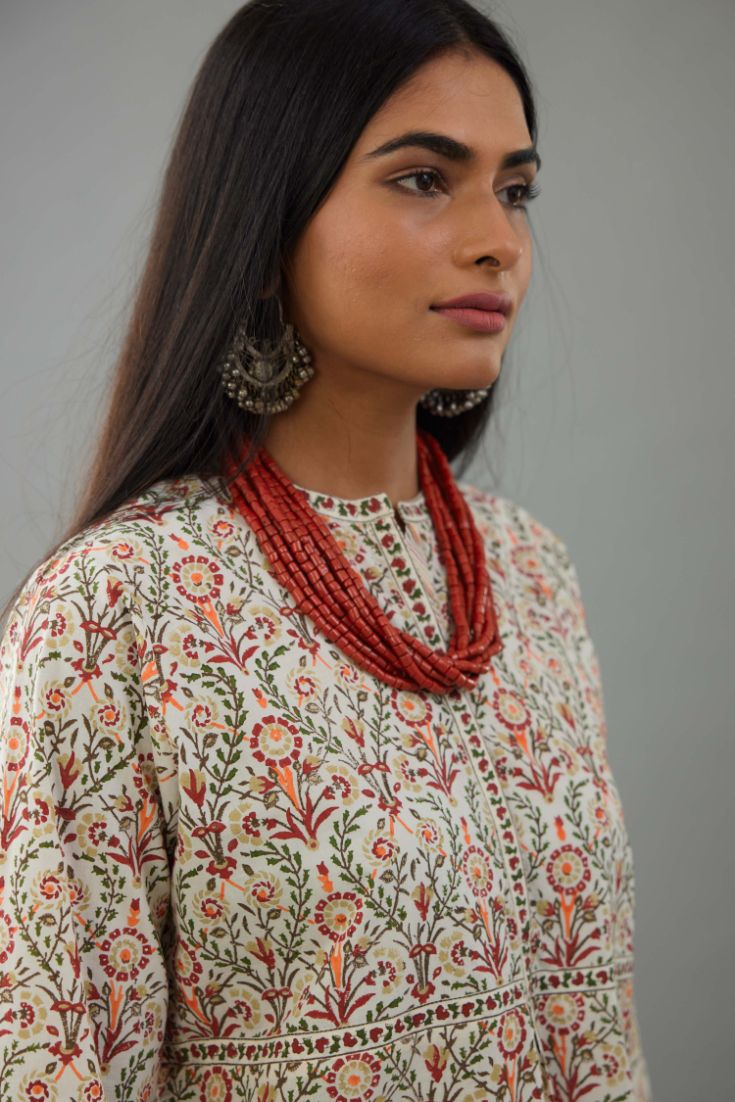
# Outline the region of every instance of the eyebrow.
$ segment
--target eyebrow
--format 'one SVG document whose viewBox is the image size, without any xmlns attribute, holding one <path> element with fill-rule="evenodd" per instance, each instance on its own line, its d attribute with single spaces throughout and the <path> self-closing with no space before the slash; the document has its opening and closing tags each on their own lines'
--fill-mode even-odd
<svg viewBox="0 0 735 1102">
<path fill-rule="evenodd" d="M 384 143 L 364 156 L 362 160 L 369 160 L 383 156 L 405 147 L 418 146 L 457 162 L 470 162 L 476 159 L 477 153 L 472 147 L 447 135 L 429 131 L 409 131 Z M 530 163 L 536 164 L 537 171 L 541 168 L 541 159 L 535 147 L 532 146 L 505 154 L 501 163 L 501 169 L 511 168 Z"/>
</svg>

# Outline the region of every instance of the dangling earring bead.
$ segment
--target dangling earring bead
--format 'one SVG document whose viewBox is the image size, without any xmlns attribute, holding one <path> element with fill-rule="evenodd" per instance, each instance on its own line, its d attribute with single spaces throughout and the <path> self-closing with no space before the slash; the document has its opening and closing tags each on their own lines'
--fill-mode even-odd
<svg viewBox="0 0 735 1102">
<path fill-rule="evenodd" d="M 455 390 L 435 389 L 429 391 L 420 398 L 420 403 L 432 413 L 438 416 L 453 416 L 463 412 L 475 406 L 489 394 L 492 385 L 485 388 L 466 390 Z"/>
<path fill-rule="evenodd" d="M 248 337 L 243 324 L 237 328 L 233 341 L 224 361 L 217 368 L 225 391 L 244 411 L 258 413 L 276 413 L 287 409 L 297 397 L 301 388 L 314 374 L 311 355 L 292 323 L 282 325 L 282 335 L 274 342 L 262 340 L 257 343 Z M 282 306 L 279 297 L 278 302 L 280 319 L 283 324 Z"/>
</svg>

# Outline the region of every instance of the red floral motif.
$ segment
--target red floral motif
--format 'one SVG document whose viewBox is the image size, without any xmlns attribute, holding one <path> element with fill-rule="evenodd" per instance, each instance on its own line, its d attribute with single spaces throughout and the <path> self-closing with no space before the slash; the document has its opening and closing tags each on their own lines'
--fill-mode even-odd
<svg viewBox="0 0 735 1102">
<path fill-rule="evenodd" d="M 380 1079 L 381 1061 L 372 1053 L 357 1053 L 346 1057 L 340 1057 L 333 1062 L 329 1071 L 325 1076 L 327 1096 L 335 1102 L 370 1102 L 375 1096 Z"/>
<path fill-rule="evenodd" d="M 502 724 L 510 730 L 521 730 L 529 725 L 531 717 L 528 707 L 515 691 L 504 689 L 497 689 L 493 695 L 492 704 L 495 715 Z"/>
<path fill-rule="evenodd" d="M 263 721 L 254 724 L 250 741 L 252 756 L 258 761 L 272 767 L 284 767 L 292 764 L 299 759 L 302 740 L 297 726 L 285 719 L 270 714 L 263 717 Z"/>
<path fill-rule="evenodd" d="M 548 996 L 542 1000 L 539 1012 L 539 1020 L 555 1033 L 564 1036 L 574 1033 L 579 1032 L 585 1017 L 585 1001 L 583 995 L 576 993 L 558 993 Z"/>
<path fill-rule="evenodd" d="M 178 592 L 185 598 L 201 605 L 209 600 L 215 600 L 220 594 L 224 576 L 218 563 L 205 555 L 192 555 L 184 556 L 171 567 L 171 578 Z"/>
<path fill-rule="evenodd" d="M 522 1016 L 519 1011 L 514 1009 L 502 1016 L 498 1029 L 498 1042 L 501 1052 L 509 1059 L 518 1056 L 523 1049 L 527 1033 L 526 1025 Z"/>
<path fill-rule="evenodd" d="M 319 901 L 316 906 L 314 920 L 320 932 L 335 942 L 341 941 L 352 936 L 363 920 L 363 912 L 362 903 L 354 892 L 331 892 L 326 898 Z"/>
<path fill-rule="evenodd" d="M 568 895 L 575 895 L 582 891 L 591 879 L 591 872 L 588 859 L 579 847 L 571 843 L 567 844 L 554 850 L 546 863 L 547 876 L 550 884 L 559 892 Z"/>
<path fill-rule="evenodd" d="M 5 748 L 7 767 L 9 771 L 16 772 L 23 768 L 27 758 L 29 749 L 29 730 L 28 725 L 21 717 L 11 716 L 5 738 Z"/>
<path fill-rule="evenodd" d="M 183 939 L 179 938 L 177 942 L 177 948 L 175 960 L 175 970 L 180 981 L 188 987 L 195 985 L 204 970 L 194 951 Z"/>
<path fill-rule="evenodd" d="M 463 856 L 463 871 L 467 882 L 474 896 L 479 899 L 486 899 L 492 891 L 493 881 L 493 869 L 488 855 L 475 845 L 471 844 L 465 850 Z"/>
<path fill-rule="evenodd" d="M 233 1102 L 233 1084 L 232 1077 L 224 1067 L 212 1067 L 204 1070 L 199 1091 L 200 1102 Z"/>
<path fill-rule="evenodd" d="M 109 936 L 102 941 L 100 948 L 100 964 L 109 977 L 119 982 L 128 982 L 136 979 L 147 966 L 153 953 L 153 948 L 145 936 L 134 928 L 124 927 L 113 930 Z"/>
</svg>

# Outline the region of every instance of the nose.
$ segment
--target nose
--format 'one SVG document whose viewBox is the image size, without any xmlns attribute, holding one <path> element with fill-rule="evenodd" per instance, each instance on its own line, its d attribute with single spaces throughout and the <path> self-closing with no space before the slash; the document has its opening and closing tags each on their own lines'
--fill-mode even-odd
<svg viewBox="0 0 735 1102">
<path fill-rule="evenodd" d="M 479 257 L 496 257 L 499 267 L 509 269 L 516 265 L 529 245 L 528 226 L 524 212 L 519 209 L 510 209 L 493 193 L 489 197 L 467 199 L 462 210 L 457 209 L 457 230 L 454 254 L 457 263 L 463 265 L 475 262 Z"/>
</svg>

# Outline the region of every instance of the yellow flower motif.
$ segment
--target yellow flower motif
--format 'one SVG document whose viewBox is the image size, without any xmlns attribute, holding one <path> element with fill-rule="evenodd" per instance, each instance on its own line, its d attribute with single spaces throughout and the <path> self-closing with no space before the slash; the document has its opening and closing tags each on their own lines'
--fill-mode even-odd
<svg viewBox="0 0 735 1102">
<path fill-rule="evenodd" d="M 78 615 L 73 605 L 65 603 L 57 599 L 54 603 L 54 615 L 49 619 L 48 629 L 51 641 L 51 650 L 63 650 L 67 648 L 72 638 L 77 638 L 80 630 L 78 626 Z"/>
<path fill-rule="evenodd" d="M 13 1019 L 12 1028 L 13 1036 L 22 1041 L 27 1041 L 41 1032 L 44 1028 L 47 1016 L 46 1001 L 39 992 L 24 987 L 18 993 L 13 1011 Z M 12 987 L 13 981 L 6 975 L 6 980 Z"/>
<path fill-rule="evenodd" d="M 179 666 L 191 669 L 200 667 L 202 659 L 198 637 L 190 626 L 179 627 L 168 630 L 166 637 L 166 644 L 171 656 L 178 662 Z"/>
<path fill-rule="evenodd" d="M 453 929 L 440 937 L 437 945 L 438 959 L 445 971 L 452 976 L 460 978 L 466 976 L 472 967 L 472 962 L 468 959 L 466 944 L 466 935 L 463 930 Z"/>
<path fill-rule="evenodd" d="M 83 853 L 92 857 L 98 857 L 107 847 L 110 835 L 107 821 L 97 813 L 90 811 L 82 813 L 76 820 L 76 844 Z"/>
<path fill-rule="evenodd" d="M 248 624 L 252 624 L 257 634 L 258 639 L 261 644 L 277 643 L 282 637 L 283 633 L 282 620 L 277 609 L 271 605 L 259 603 L 248 603 L 243 610 L 243 616 L 247 615 Z"/>
<path fill-rule="evenodd" d="M 349 766 L 343 763 L 331 764 L 325 769 L 325 779 L 332 791 L 334 799 L 340 801 L 343 806 L 348 807 L 354 804 L 360 797 L 360 779 L 356 772 Z"/>
<path fill-rule="evenodd" d="M 206 703 L 196 700 L 189 703 L 185 710 L 185 723 L 195 731 L 200 732 L 205 731 L 220 723 L 220 713 L 219 704 L 211 694 Z"/>
<path fill-rule="evenodd" d="M 244 897 L 254 906 L 266 909 L 278 905 L 284 893 L 283 885 L 279 877 L 264 871 L 263 874 L 250 877 L 244 882 Z"/>
<path fill-rule="evenodd" d="M 192 901 L 192 909 L 198 923 L 201 923 L 203 928 L 216 927 L 219 922 L 229 917 L 231 913 L 232 905 L 228 897 L 222 897 L 220 893 L 207 888 L 203 888 L 196 892 Z"/>
<path fill-rule="evenodd" d="M 224 1021 L 236 1023 L 236 1029 L 238 1033 L 251 1034 L 256 1032 L 261 1022 L 261 1005 L 256 995 L 249 989 L 239 984 L 228 984 L 223 990 L 226 1008 Z"/>
<path fill-rule="evenodd" d="M 599 1052 L 596 1056 L 596 1062 L 602 1067 L 606 1082 L 611 1087 L 620 1085 L 627 1079 L 628 1061 L 624 1047 L 620 1042 L 605 1042 L 599 1046 Z"/>
<path fill-rule="evenodd" d="M 259 845 L 262 841 L 259 818 L 260 812 L 259 805 L 252 800 L 244 799 L 234 803 L 228 815 L 228 822 L 229 828 L 233 834 L 244 847 L 251 847 Z"/>
<path fill-rule="evenodd" d="M 69 713 L 73 699 L 61 679 L 55 678 L 46 681 L 41 688 L 40 697 L 43 703 L 45 714 L 51 720 L 64 719 Z"/>
</svg>

